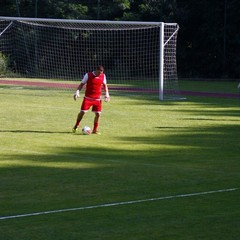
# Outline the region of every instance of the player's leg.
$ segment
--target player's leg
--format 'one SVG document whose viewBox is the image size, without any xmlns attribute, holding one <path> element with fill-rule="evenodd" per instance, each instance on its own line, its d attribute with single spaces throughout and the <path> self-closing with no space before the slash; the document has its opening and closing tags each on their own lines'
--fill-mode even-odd
<svg viewBox="0 0 240 240">
<path fill-rule="evenodd" d="M 82 103 L 80 112 L 78 114 L 76 122 L 72 130 L 72 131 L 74 134 L 77 130 L 83 117 L 85 113 L 86 112 L 88 111 L 92 104 L 91 105 L 91 101 L 87 100 L 89 99 L 84 98 Z"/>
<path fill-rule="evenodd" d="M 95 112 L 94 123 L 94 125 L 92 133 L 99 134 L 98 129 L 100 117 L 100 113 L 99 112 Z"/>
<path fill-rule="evenodd" d="M 100 132 L 98 130 L 99 123 L 101 114 L 102 106 L 102 101 L 96 101 L 93 106 L 92 110 L 95 114 L 94 120 L 93 129 L 92 133 L 95 134 L 100 134 Z"/>
<path fill-rule="evenodd" d="M 78 128 L 83 117 L 85 113 L 85 112 L 81 110 L 78 114 L 76 122 L 72 130 L 74 133 L 75 133 Z"/>
</svg>

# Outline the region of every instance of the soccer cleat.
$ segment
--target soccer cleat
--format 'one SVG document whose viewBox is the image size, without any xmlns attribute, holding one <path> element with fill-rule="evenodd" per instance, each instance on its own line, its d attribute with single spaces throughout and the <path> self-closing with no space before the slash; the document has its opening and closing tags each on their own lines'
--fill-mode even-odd
<svg viewBox="0 0 240 240">
<path fill-rule="evenodd" d="M 95 130 L 96 131 L 92 131 L 92 134 L 96 134 L 101 135 L 101 133 Z"/>
<path fill-rule="evenodd" d="M 75 133 L 76 133 L 76 132 L 78 128 L 79 127 L 73 127 L 72 132 Z"/>
</svg>

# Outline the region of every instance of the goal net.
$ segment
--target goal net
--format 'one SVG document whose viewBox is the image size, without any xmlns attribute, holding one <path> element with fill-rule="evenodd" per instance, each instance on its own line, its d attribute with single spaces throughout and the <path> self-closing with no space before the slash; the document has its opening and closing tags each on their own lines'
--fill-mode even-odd
<svg viewBox="0 0 240 240">
<path fill-rule="evenodd" d="M 144 93 L 159 96 L 160 100 L 169 99 L 175 99 L 180 97 L 178 86 L 176 56 L 177 35 L 179 27 L 177 23 L 147 22 L 105 21 L 71 20 L 52 19 L 0 17 L 0 77 L 14 77 L 43 79 L 56 82 L 61 81 L 66 81 L 65 87 L 73 88 L 72 82 L 79 83 L 85 73 L 93 70 L 95 66 L 100 64 L 104 66 L 110 90 Z"/>
</svg>

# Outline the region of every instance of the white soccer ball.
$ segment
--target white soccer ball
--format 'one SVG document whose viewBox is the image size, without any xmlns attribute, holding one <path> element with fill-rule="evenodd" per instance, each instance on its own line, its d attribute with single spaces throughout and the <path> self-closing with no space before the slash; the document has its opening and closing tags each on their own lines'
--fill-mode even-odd
<svg viewBox="0 0 240 240">
<path fill-rule="evenodd" d="M 82 129 L 82 133 L 85 135 L 87 135 L 91 134 L 91 128 L 87 126 L 84 126 Z"/>
</svg>

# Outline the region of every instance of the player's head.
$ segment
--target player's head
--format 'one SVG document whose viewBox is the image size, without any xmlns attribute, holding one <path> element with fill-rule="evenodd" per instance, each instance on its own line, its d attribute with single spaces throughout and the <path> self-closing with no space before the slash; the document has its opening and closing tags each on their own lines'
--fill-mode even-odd
<svg viewBox="0 0 240 240">
<path fill-rule="evenodd" d="M 102 65 L 98 65 L 95 70 L 95 72 L 96 76 L 97 76 L 104 72 L 104 67 Z"/>
</svg>

